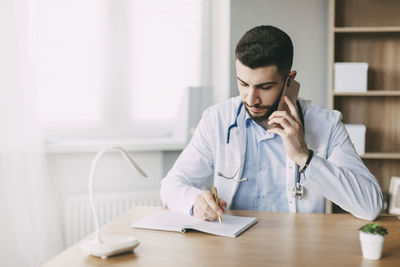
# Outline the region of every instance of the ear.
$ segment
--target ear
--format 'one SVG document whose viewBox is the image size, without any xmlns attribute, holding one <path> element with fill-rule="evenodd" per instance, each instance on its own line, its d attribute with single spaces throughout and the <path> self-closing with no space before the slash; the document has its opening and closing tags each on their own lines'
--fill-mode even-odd
<svg viewBox="0 0 400 267">
<path fill-rule="evenodd" d="M 297 71 L 295 70 L 293 70 L 289 72 L 288 76 L 293 79 L 295 79 L 296 75 L 297 75 Z"/>
</svg>

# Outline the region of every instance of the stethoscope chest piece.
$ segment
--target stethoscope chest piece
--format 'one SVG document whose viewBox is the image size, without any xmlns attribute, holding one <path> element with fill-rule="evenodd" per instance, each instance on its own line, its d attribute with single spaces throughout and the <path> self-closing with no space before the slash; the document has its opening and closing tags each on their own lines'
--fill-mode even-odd
<svg viewBox="0 0 400 267">
<path fill-rule="evenodd" d="M 304 194 L 304 189 L 302 185 L 298 183 L 299 184 L 297 184 L 293 187 L 292 192 L 293 197 L 295 197 L 297 199 L 302 199 L 302 198 Z"/>
</svg>

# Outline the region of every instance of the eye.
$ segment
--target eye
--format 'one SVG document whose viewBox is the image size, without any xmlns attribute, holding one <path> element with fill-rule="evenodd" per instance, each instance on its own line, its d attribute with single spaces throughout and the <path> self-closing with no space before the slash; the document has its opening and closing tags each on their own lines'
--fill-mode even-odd
<svg viewBox="0 0 400 267">
<path fill-rule="evenodd" d="M 261 89 L 266 90 L 268 90 L 272 88 L 273 86 L 270 85 L 268 86 L 261 87 Z"/>
<path fill-rule="evenodd" d="M 244 86 L 248 86 L 249 85 L 245 83 L 240 81 L 240 85 L 246 87 Z"/>
</svg>

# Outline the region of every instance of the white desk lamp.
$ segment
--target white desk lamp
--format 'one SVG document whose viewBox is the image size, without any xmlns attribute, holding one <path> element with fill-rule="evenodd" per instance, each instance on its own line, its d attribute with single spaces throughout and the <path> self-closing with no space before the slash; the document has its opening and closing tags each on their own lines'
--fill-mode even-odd
<svg viewBox="0 0 400 267">
<path fill-rule="evenodd" d="M 80 247 L 91 255 L 103 258 L 104 259 L 110 256 L 118 254 L 129 251 L 133 251 L 140 243 L 136 238 L 128 236 L 122 235 L 114 235 L 106 236 L 102 238 L 100 234 L 99 217 L 94 204 L 93 195 L 93 179 L 94 173 L 97 163 L 100 158 L 105 152 L 112 151 L 116 151 L 120 152 L 123 156 L 130 164 L 136 170 L 144 177 L 147 177 L 146 173 L 140 168 L 128 154 L 124 149 L 118 146 L 107 146 L 99 152 L 97 154 L 93 160 L 89 175 L 89 191 L 90 203 L 93 214 L 95 224 L 96 234 L 96 238 L 87 242 Z"/>
</svg>

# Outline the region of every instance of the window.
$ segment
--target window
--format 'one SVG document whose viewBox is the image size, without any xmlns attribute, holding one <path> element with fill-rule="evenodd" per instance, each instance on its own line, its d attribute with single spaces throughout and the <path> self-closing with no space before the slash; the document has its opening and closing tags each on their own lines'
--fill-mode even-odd
<svg viewBox="0 0 400 267">
<path fill-rule="evenodd" d="M 40 120 L 48 140 L 93 139 L 110 139 L 155 138 L 172 137 L 180 124 L 182 113 L 188 112 L 182 109 L 186 101 L 187 88 L 204 86 L 205 82 L 204 66 L 207 48 L 207 4 L 205 0 L 35 0 L 33 28 L 35 36 L 36 66 L 36 86 L 38 90 L 38 106 Z"/>
</svg>

